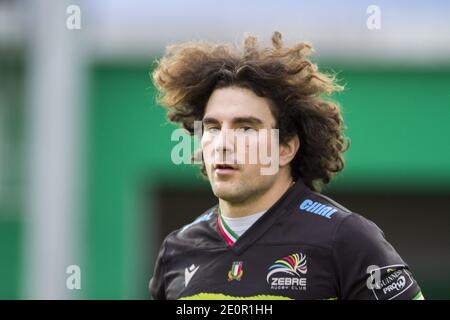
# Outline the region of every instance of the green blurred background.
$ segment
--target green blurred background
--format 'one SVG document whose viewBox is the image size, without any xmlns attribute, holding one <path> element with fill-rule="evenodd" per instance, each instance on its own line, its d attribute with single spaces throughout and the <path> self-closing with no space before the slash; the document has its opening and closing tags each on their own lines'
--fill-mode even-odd
<svg viewBox="0 0 450 320">
<path fill-rule="evenodd" d="M 53 293 L 28 284 L 29 279 L 40 277 L 39 266 L 35 269 L 29 264 L 32 259 L 53 259 L 51 254 L 29 259 L 30 226 L 28 197 L 29 153 L 28 146 L 30 119 L 34 115 L 29 109 L 27 95 L 31 65 L 28 46 L 3 45 L 0 49 L 0 271 L 0 299 L 40 298 L 123 299 L 148 299 L 147 284 L 152 274 L 155 255 L 164 236 L 170 231 L 190 221 L 214 203 L 208 184 L 200 175 L 197 167 L 172 165 L 170 153 L 175 143 L 170 138 L 174 126 L 165 123 L 165 112 L 155 104 L 155 91 L 148 76 L 154 66 L 153 61 L 161 56 L 163 45 L 155 44 L 155 48 L 136 48 L 137 54 L 104 55 L 100 49 L 83 52 L 88 58 L 82 80 L 84 96 L 82 100 L 79 157 L 77 197 L 81 199 L 77 206 L 73 240 L 77 249 L 71 261 L 82 269 L 82 289 L 68 292 L 63 285 Z M 424 63 L 386 57 L 377 54 L 358 58 L 329 53 L 313 58 L 322 69 L 336 72 L 346 90 L 333 97 L 341 104 L 352 146 L 346 154 L 346 170 L 324 191 L 346 206 L 376 222 L 410 266 L 428 299 L 445 299 L 450 297 L 450 216 L 450 121 L 450 60 L 448 54 L 438 59 L 432 56 Z M 363 3 L 361 12 L 363 24 L 366 16 Z M 256 29 L 261 38 L 271 36 Z M 290 41 L 299 41 L 298 36 L 289 36 Z M 152 34 L 155 29 L 149 28 L 145 33 Z M 294 4 L 286 0 L 285 7 Z M 437 0 L 436 5 L 447 6 Z M 119 27 L 125 22 L 118 20 Z"/>
</svg>

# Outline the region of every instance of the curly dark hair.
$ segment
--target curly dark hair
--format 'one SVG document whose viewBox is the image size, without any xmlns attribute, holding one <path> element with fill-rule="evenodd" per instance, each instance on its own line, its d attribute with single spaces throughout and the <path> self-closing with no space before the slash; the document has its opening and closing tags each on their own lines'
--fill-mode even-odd
<svg viewBox="0 0 450 320">
<path fill-rule="evenodd" d="M 243 46 L 228 44 L 218 44 L 202 41 L 195 41 L 168 46 L 165 55 L 156 62 L 157 66 L 152 75 L 154 83 L 159 92 L 158 103 L 168 108 L 168 121 L 179 123 L 193 136 L 194 132 L 194 121 L 202 119 L 208 99 L 215 89 L 234 86 L 249 89 L 259 96 L 268 98 L 271 103 L 271 110 L 276 120 L 276 126 L 279 130 L 280 143 L 285 143 L 297 134 L 300 140 L 300 148 L 290 165 L 293 180 L 300 178 L 311 190 L 318 191 L 343 169 L 344 165 L 343 153 L 349 148 L 349 139 L 342 134 L 345 128 L 339 105 L 329 99 L 330 94 L 343 88 L 336 83 L 335 77 L 318 71 L 318 67 L 308 59 L 312 49 L 311 44 L 299 43 L 290 48 L 284 48 L 281 33 L 274 32 L 272 38 L 272 47 L 260 49 L 256 37 L 246 35 Z M 203 162 L 202 173 L 206 173 Z"/>
</svg>

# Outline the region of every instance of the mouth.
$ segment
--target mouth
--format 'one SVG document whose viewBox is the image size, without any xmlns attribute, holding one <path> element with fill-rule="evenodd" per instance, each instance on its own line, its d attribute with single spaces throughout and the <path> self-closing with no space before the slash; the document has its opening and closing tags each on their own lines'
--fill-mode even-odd
<svg viewBox="0 0 450 320">
<path fill-rule="evenodd" d="M 234 173 L 238 171 L 238 166 L 229 164 L 215 164 L 214 166 L 214 170 L 217 175 L 229 175 Z"/>
<path fill-rule="evenodd" d="M 214 169 L 229 169 L 236 170 L 239 168 L 235 165 L 229 164 L 215 164 L 214 167 Z"/>
</svg>

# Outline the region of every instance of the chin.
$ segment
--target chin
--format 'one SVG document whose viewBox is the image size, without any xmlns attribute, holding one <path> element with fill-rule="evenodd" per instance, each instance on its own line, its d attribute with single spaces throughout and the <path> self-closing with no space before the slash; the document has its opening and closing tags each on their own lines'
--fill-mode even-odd
<svg viewBox="0 0 450 320">
<path fill-rule="evenodd" d="M 216 186 L 213 191 L 214 191 L 215 196 L 223 200 L 233 202 L 238 199 L 239 199 L 241 195 L 237 192 L 236 193 L 236 189 L 231 186 L 224 187 L 222 186 Z"/>
<path fill-rule="evenodd" d="M 213 191 L 216 196 L 222 198 L 227 197 L 234 196 L 235 192 L 233 192 L 232 188 L 228 187 L 216 186 Z"/>
</svg>

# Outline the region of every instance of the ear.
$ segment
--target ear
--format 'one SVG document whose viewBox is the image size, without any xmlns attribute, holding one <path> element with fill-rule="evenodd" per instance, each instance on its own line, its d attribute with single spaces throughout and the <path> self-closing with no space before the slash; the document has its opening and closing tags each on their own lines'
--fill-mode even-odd
<svg viewBox="0 0 450 320">
<path fill-rule="evenodd" d="M 280 145 L 280 149 L 279 162 L 280 167 L 283 167 L 287 165 L 293 160 L 299 149 L 300 145 L 300 143 L 298 135 L 293 136 L 288 142 L 285 143 Z"/>
</svg>

